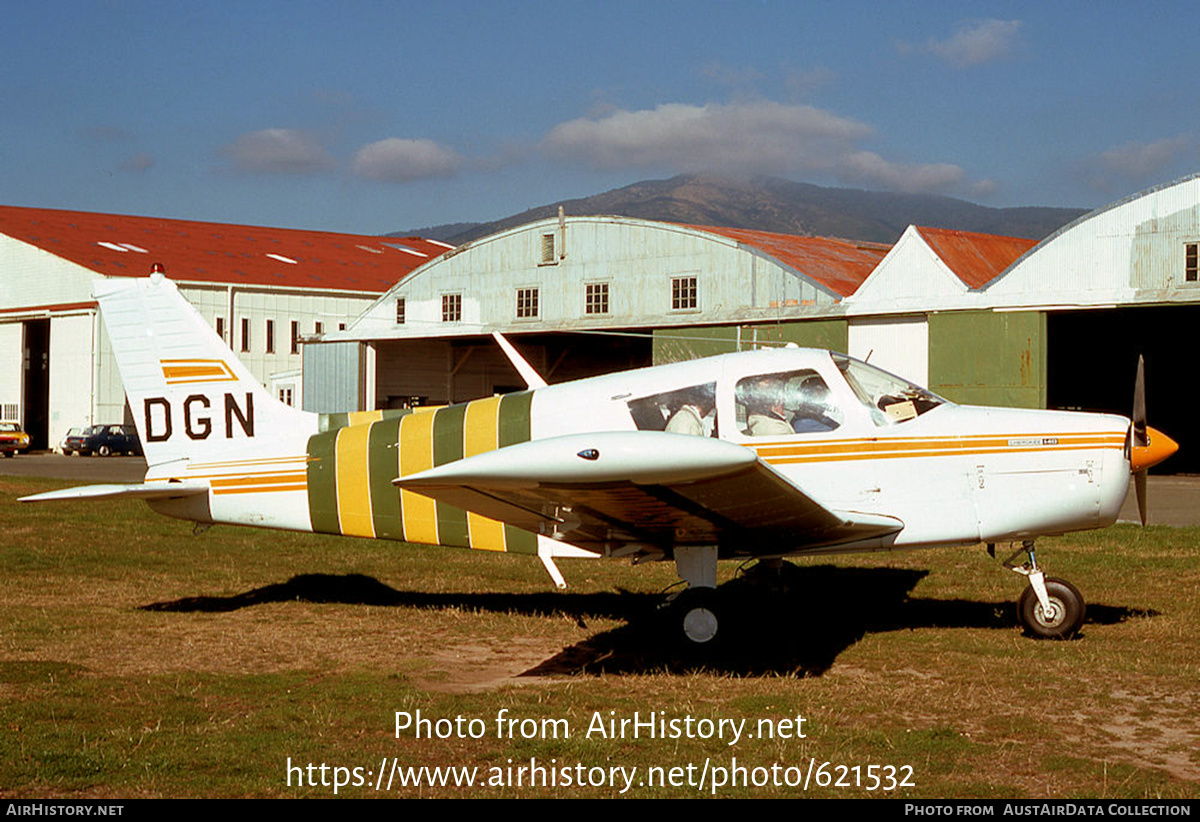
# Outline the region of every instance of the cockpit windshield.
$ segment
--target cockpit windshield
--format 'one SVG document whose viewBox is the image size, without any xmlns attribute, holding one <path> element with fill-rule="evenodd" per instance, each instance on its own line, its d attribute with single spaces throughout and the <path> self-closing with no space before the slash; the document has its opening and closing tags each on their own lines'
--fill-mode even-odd
<svg viewBox="0 0 1200 822">
<path fill-rule="evenodd" d="M 841 354 L 833 354 L 833 359 L 856 396 L 868 409 L 875 424 L 879 426 L 890 426 L 916 418 L 947 401 L 925 389 L 868 364 Z"/>
</svg>

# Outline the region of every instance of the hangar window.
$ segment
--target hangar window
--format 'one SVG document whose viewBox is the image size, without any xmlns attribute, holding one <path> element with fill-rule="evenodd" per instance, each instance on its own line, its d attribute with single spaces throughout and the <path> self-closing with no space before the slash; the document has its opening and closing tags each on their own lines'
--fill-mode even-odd
<svg viewBox="0 0 1200 822">
<path fill-rule="evenodd" d="M 687 276 L 672 278 L 671 293 L 671 310 L 681 310 L 696 309 L 698 305 L 697 276 Z"/>
<path fill-rule="evenodd" d="M 240 323 L 241 329 L 241 352 L 250 352 L 250 318 L 242 318 Z"/>
<path fill-rule="evenodd" d="M 313 324 L 313 334 L 325 334 L 325 324 L 319 320 Z"/>
<path fill-rule="evenodd" d="M 1196 282 L 1200 281 L 1200 266 L 1198 266 L 1198 249 L 1200 249 L 1200 244 L 1194 243 L 1190 243 L 1185 246 L 1186 253 L 1185 256 L 1185 282 Z"/>
<path fill-rule="evenodd" d="M 516 318 L 537 318 L 539 315 L 539 289 L 535 288 L 522 288 L 517 290 L 516 299 Z"/>
<path fill-rule="evenodd" d="M 405 324 L 406 320 L 406 302 L 404 297 L 400 297 L 396 299 L 396 324 Z"/>
<path fill-rule="evenodd" d="M 225 322 L 223 317 L 219 316 L 215 318 L 215 330 L 217 335 L 224 341 L 225 339 Z"/>
<path fill-rule="evenodd" d="M 462 318 L 462 299 L 461 294 L 442 294 L 442 322 L 460 322 Z"/>
<path fill-rule="evenodd" d="M 585 287 L 585 314 L 592 315 L 609 313 L 609 283 L 588 283 Z"/>
<path fill-rule="evenodd" d="M 275 331 L 273 319 L 267 319 L 265 330 L 265 349 L 266 353 L 271 354 L 275 352 Z"/>
<path fill-rule="evenodd" d="M 552 233 L 542 234 L 541 241 L 541 264 L 552 264 L 556 262 L 555 247 L 555 235 Z"/>
<path fill-rule="evenodd" d="M 290 326 L 290 336 L 291 340 L 290 347 L 290 354 L 299 354 L 299 323 L 296 321 L 291 321 Z"/>
</svg>

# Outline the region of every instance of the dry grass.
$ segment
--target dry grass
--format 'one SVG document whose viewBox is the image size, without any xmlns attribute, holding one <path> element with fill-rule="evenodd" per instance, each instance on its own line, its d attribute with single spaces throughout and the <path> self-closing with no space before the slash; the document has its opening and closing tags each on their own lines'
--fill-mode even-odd
<svg viewBox="0 0 1200 822">
<path fill-rule="evenodd" d="M 1084 590 L 1090 610 L 1081 640 L 1041 643 L 1020 636 L 1012 604 L 1022 583 L 979 550 L 942 550 L 802 563 L 778 582 L 775 597 L 741 579 L 726 584 L 734 640 L 701 666 L 655 642 L 657 592 L 675 580 L 670 565 L 633 568 L 619 562 L 563 562 L 571 590 L 553 593 L 539 564 L 531 559 L 219 527 L 195 537 L 187 524 L 157 518 L 139 505 L 17 506 L 14 495 L 50 487 L 43 481 L 0 478 L 0 627 L 0 796 L 324 796 L 331 788 L 286 786 L 286 760 L 376 769 L 385 755 L 413 765 L 498 767 L 530 761 L 647 767 L 716 764 L 807 766 L 808 760 L 853 766 L 912 765 L 914 786 L 888 795 L 930 797 L 1196 797 L 1200 783 L 1200 649 L 1200 550 L 1196 530 L 1119 528 L 1044 543 L 1038 558 Z M 719 740 L 585 738 L 592 715 L 626 717 L 635 712 L 714 719 L 806 717 L 806 739 L 744 739 L 732 747 Z M 394 733 L 394 713 L 419 709 L 423 716 L 481 718 L 489 727 L 481 739 L 426 740 Z M 614 788 L 541 787 L 393 789 L 392 795 L 608 796 Z M 497 740 L 492 723 L 501 708 L 516 717 L 570 722 L 570 739 Z M 798 787 L 721 789 L 729 796 L 800 796 Z M 867 796 L 864 788 L 810 785 L 808 796 Z M 639 787 L 636 796 L 695 796 L 695 787 Z"/>
</svg>

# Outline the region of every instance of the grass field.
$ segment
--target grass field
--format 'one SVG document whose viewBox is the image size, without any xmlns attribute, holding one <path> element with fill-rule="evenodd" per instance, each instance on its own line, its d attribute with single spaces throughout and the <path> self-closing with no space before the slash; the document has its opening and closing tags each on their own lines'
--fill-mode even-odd
<svg viewBox="0 0 1200 822">
<path fill-rule="evenodd" d="M 194 536 L 189 524 L 157 517 L 139 503 L 18 506 L 14 497 L 64 483 L 0 477 L 0 797 L 229 797 L 320 796 L 359 796 L 597 797 L 602 796 L 747 796 L 1029 798 L 1196 798 L 1200 788 L 1200 530 L 1126 527 L 1039 542 L 1039 559 L 1053 575 L 1074 581 L 1090 604 L 1081 639 L 1041 643 L 1021 636 L 1013 605 L 1024 583 L 977 547 L 796 562 L 767 591 L 723 564 L 720 576 L 733 611 L 724 647 L 704 664 L 681 658 L 656 640 L 658 593 L 675 581 L 672 565 L 590 561 L 561 562 L 571 589 L 555 593 L 539 563 L 529 558 L 224 527 Z M 476 786 L 399 786 L 395 767 L 475 768 Z M 595 723 L 634 719 L 664 721 L 668 737 L 600 735 Z M 415 722 L 417 713 L 430 724 L 396 730 L 398 712 Z"/>
</svg>

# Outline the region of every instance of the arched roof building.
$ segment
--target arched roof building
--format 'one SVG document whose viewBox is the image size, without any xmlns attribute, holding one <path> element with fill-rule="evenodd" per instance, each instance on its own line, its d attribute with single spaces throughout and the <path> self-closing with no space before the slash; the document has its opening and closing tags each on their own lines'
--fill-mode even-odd
<svg viewBox="0 0 1200 822">
<path fill-rule="evenodd" d="M 306 364 L 306 408 L 340 410 L 357 395 L 365 407 L 385 407 L 412 401 L 439 402 L 463 400 L 511 387 L 516 375 L 487 335 L 495 331 L 509 333 L 536 367 L 558 380 L 671 359 L 735 347 L 743 333 L 747 347 L 759 339 L 758 330 L 777 340 L 781 320 L 810 320 L 792 327 L 814 345 L 839 345 L 822 322 L 841 313 L 840 302 L 863 282 L 886 253 L 888 246 L 747 230 L 691 226 L 612 216 L 558 217 L 503 231 L 467 244 L 421 266 L 378 300 L 343 334 L 328 334 L 325 339 L 366 343 L 361 361 L 354 347 L 316 346 Z M 684 346 L 687 351 L 666 352 L 671 346 Z"/>
</svg>

